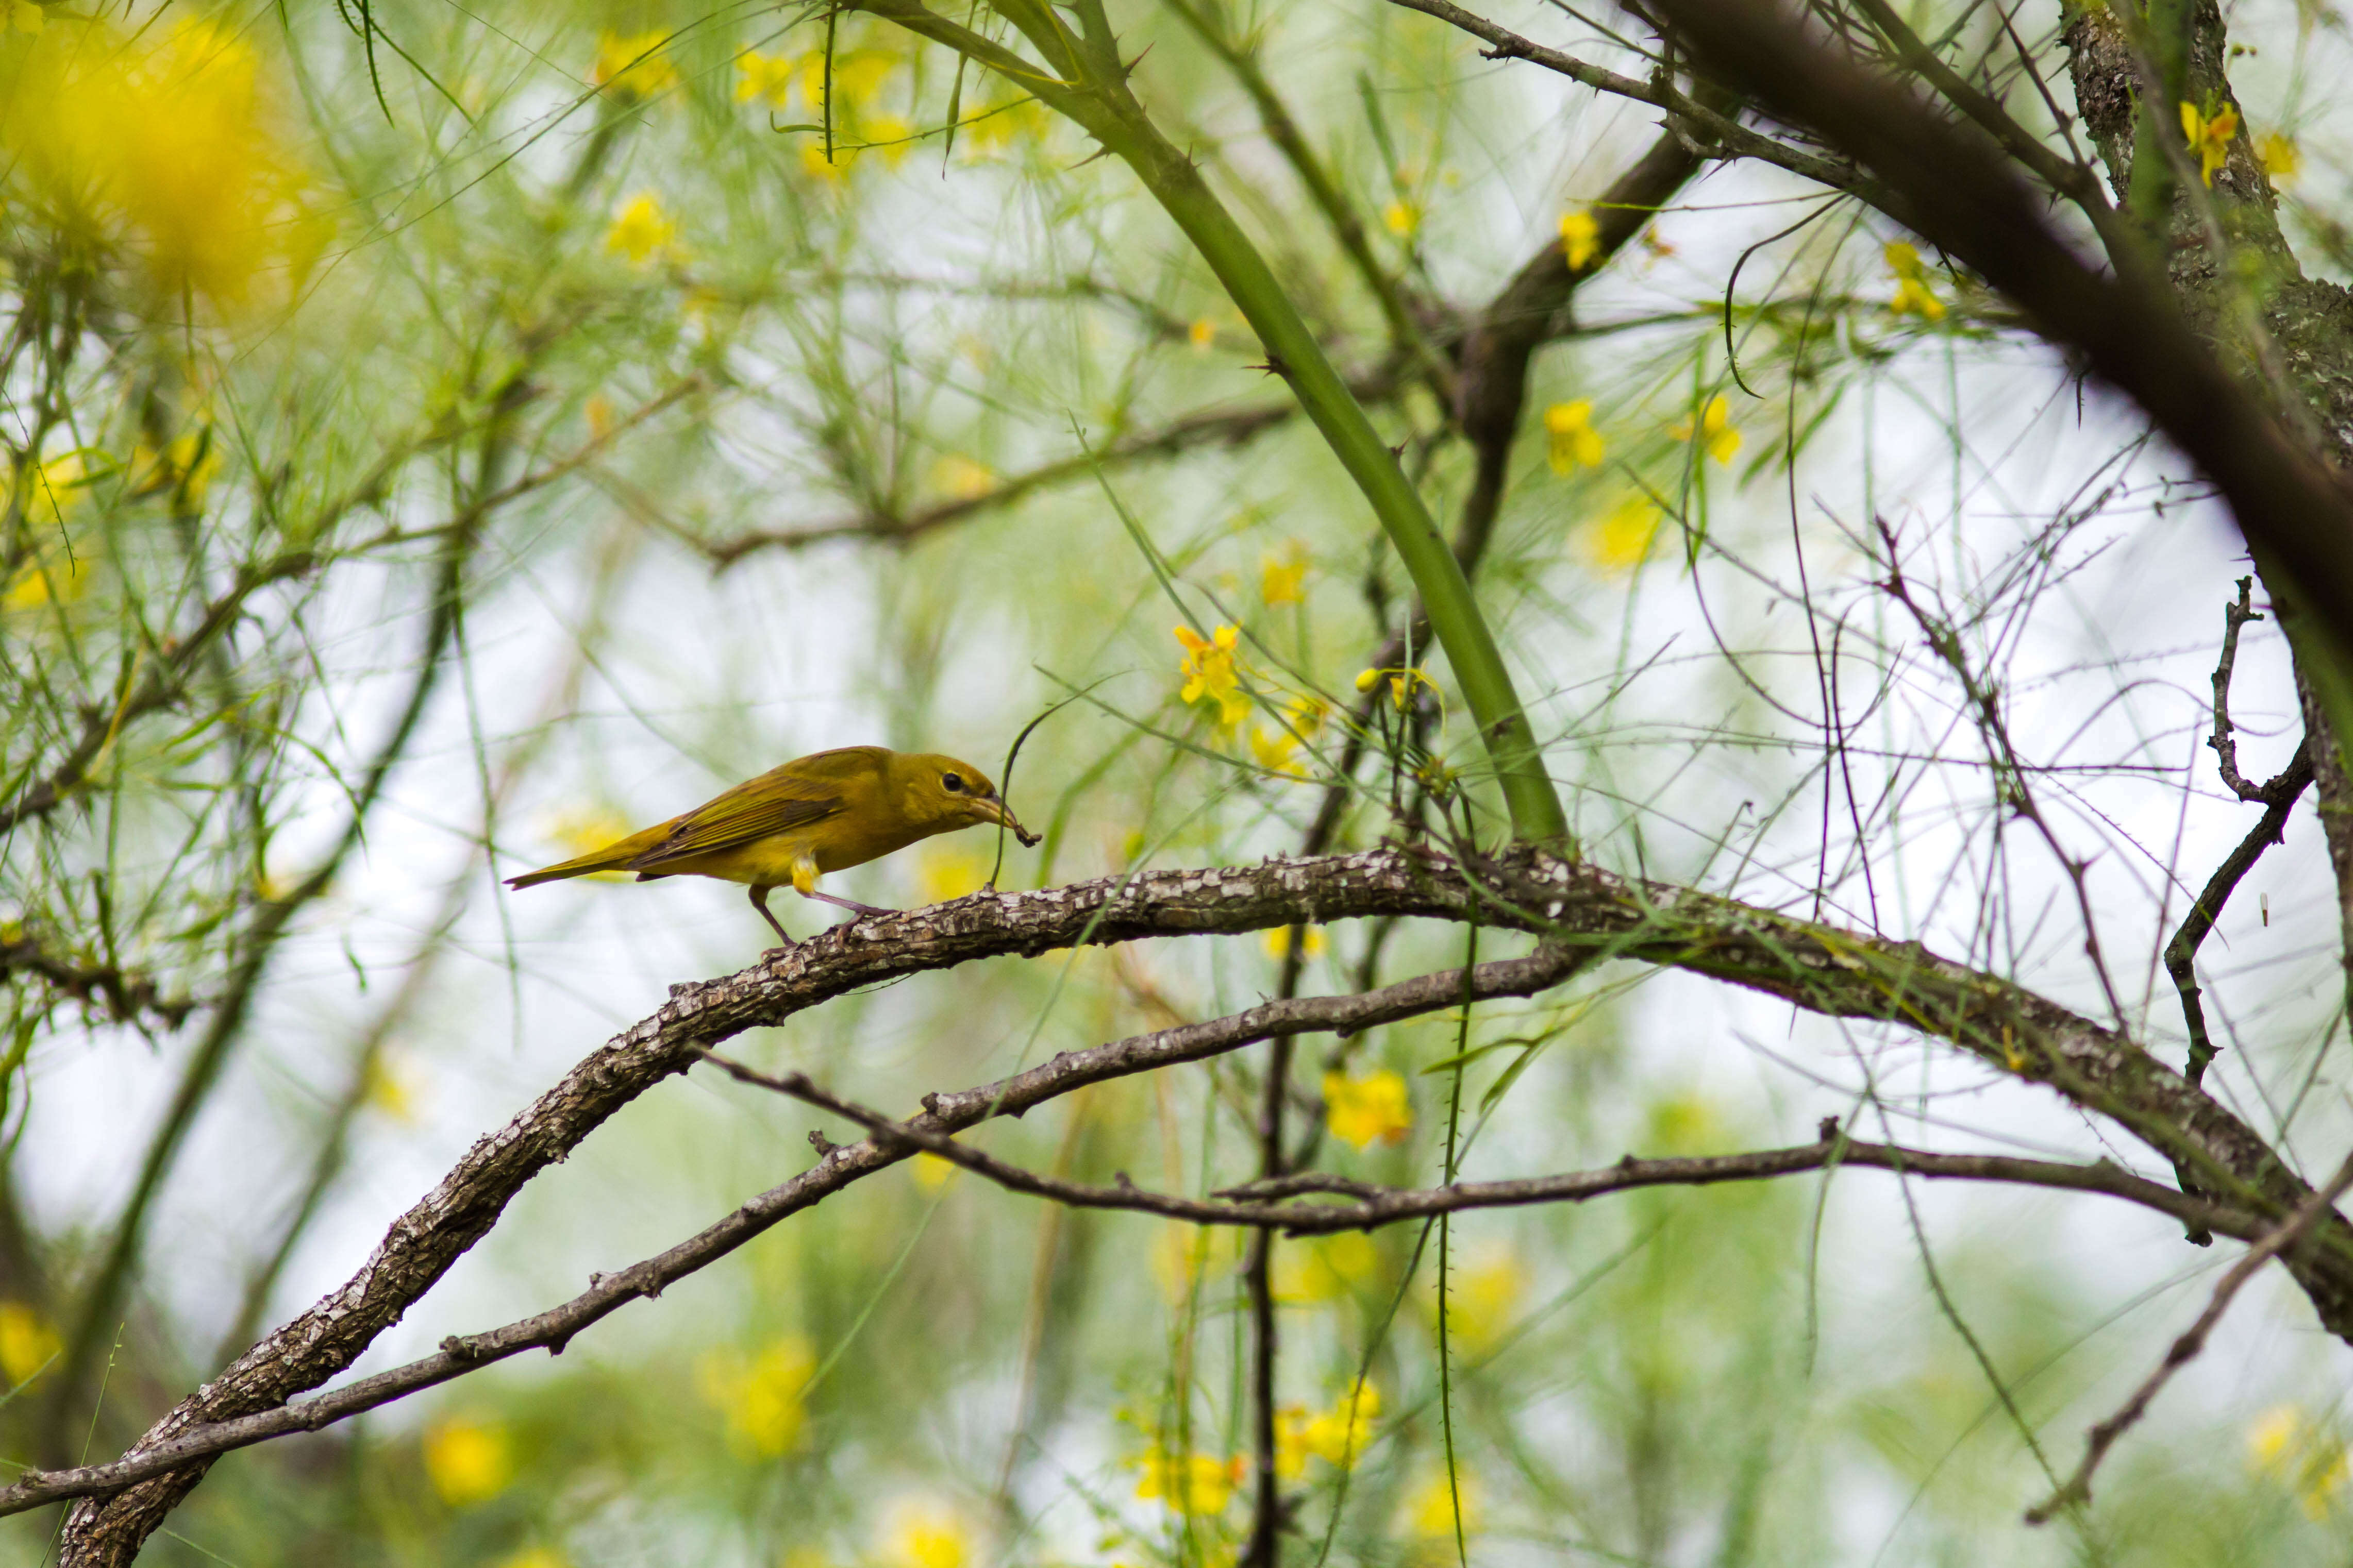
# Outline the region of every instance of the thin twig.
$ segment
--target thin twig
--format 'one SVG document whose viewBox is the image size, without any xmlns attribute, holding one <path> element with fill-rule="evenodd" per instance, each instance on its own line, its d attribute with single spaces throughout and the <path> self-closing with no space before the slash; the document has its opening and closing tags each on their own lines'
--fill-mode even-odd
<svg viewBox="0 0 2353 1568">
<path fill-rule="evenodd" d="M 2218 1283 L 2208 1304 L 2193 1325 L 2174 1342 L 2161 1363 L 2116 1413 L 2091 1429 L 2086 1452 L 2076 1471 L 2053 1495 L 2026 1512 L 2026 1522 L 2041 1525 L 2063 1508 L 2089 1500 L 2091 1477 L 2117 1439 L 2142 1418 L 2156 1395 L 2184 1364 L 2194 1359 L 2240 1289 L 2268 1260 L 2294 1247 L 2312 1226 L 2353 1183 L 2353 1155 L 2349 1155 L 2327 1185 L 2306 1198 L 2288 1219 L 2258 1238 Z"/>
</svg>

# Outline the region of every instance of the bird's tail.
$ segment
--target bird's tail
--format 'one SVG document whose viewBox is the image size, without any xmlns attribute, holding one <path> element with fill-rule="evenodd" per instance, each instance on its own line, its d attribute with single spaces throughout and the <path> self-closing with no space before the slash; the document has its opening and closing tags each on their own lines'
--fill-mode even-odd
<svg viewBox="0 0 2353 1568">
<path fill-rule="evenodd" d="M 623 869 L 665 837 L 667 824 L 615 842 L 594 852 L 506 879 L 506 886 L 518 890 L 541 884 L 599 872 Z"/>
</svg>

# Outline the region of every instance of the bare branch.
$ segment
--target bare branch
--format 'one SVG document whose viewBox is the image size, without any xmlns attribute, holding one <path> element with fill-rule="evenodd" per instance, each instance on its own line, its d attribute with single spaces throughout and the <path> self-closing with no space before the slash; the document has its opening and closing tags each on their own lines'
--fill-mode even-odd
<svg viewBox="0 0 2353 1568">
<path fill-rule="evenodd" d="M 2050 1497 L 2026 1513 L 2026 1521 L 2034 1524 L 2043 1523 L 2060 1510 L 2089 1500 L 2091 1477 L 2114 1443 L 2144 1415 L 2154 1397 L 2180 1368 L 2195 1358 L 2240 1289 L 2267 1261 L 2295 1246 L 2353 1183 L 2353 1155 L 2349 1155 L 2327 1184 L 2306 1198 L 2288 1219 L 2258 1238 L 2218 1283 L 2201 1316 L 2171 1346 L 2163 1361 L 2118 1411 L 2092 1428 L 2084 1458 L 2072 1477 Z"/>
<path fill-rule="evenodd" d="M 824 1090 L 803 1073 L 769 1076 L 707 1050 L 702 1055 L 741 1081 L 786 1095 L 855 1121 L 887 1146 L 935 1154 L 1012 1191 L 1073 1206 L 1150 1213 L 1186 1223 L 1261 1228 L 1299 1237 L 1367 1229 L 1465 1210 L 1579 1202 L 1615 1193 L 1658 1185 L 1703 1185 L 1765 1178 L 1849 1164 L 1929 1177 L 2011 1183 L 2117 1196 L 2177 1218 L 2216 1225 L 2250 1240 L 2265 1234 L 2260 1219 L 2175 1191 L 2103 1161 L 2087 1165 L 2004 1156 L 1941 1153 L 1847 1140 L 1831 1119 L 1815 1144 L 1722 1156 L 1641 1159 L 1630 1154 L 1604 1169 L 1532 1178 L 1457 1183 L 1436 1188 L 1405 1190 L 1345 1183 L 1355 1202 L 1307 1205 L 1278 1201 L 1270 1193 L 1301 1195 L 1338 1190 L 1336 1179 L 1276 1178 L 1201 1199 L 1139 1189 L 1122 1173 L 1114 1185 L 1086 1184 L 1032 1172 L 914 1122 L 901 1121 Z"/>
<path fill-rule="evenodd" d="M 1429 974 L 1370 994 L 1271 1003 L 1233 1016 L 1167 1029 L 1073 1053 L 998 1082 L 957 1093 L 926 1095 L 924 1115 L 889 1136 L 843 1147 L 823 1142 L 819 1165 L 753 1200 L 689 1240 L 616 1273 L 592 1277 L 590 1290 L 561 1306 L 488 1332 L 444 1339 L 438 1353 L 345 1385 L 328 1394 L 236 1417 L 185 1424 L 160 1441 L 155 1436 L 111 1464 L 49 1472 L 29 1471 L 0 1494 L 0 1516 L 68 1498 L 101 1496 L 176 1472 L 194 1481 L 213 1456 L 274 1437 L 314 1430 L 534 1348 L 559 1354 L 575 1334 L 632 1300 L 656 1298 L 670 1283 L 716 1261 L 789 1215 L 916 1152 L 909 1140 L 940 1137 L 996 1116 L 1014 1115 L 1091 1084 L 1227 1052 L 1264 1039 L 1302 1033 L 1363 1028 L 1458 1005 L 1466 994 L 1484 997 L 1533 994 L 1570 976 L 1581 962 L 1567 952 L 1546 949 L 1532 957 L 1480 964 L 1466 983 L 1459 970 Z M 765 1082 L 749 1069 L 712 1057 L 737 1076 Z M 672 1072 L 710 1052 L 692 1047 Z"/>
<path fill-rule="evenodd" d="M 1523 847 L 1465 869 L 1431 852 L 1385 848 L 1336 858 L 1133 874 L 1023 894 L 988 892 L 930 908 L 854 921 L 727 978 L 677 986 L 661 1010 L 609 1040 L 501 1130 L 481 1140 L 432 1193 L 400 1218 L 352 1279 L 266 1339 L 152 1427 L 133 1457 L 206 1425 L 264 1412 L 343 1370 L 496 1223 L 505 1205 L 539 1170 L 568 1154 L 611 1114 L 710 1047 L 750 1027 L 771 1026 L 853 989 L 999 954 L 1379 916 L 1425 917 L 1540 932 L 1548 942 L 1535 957 L 1498 962 L 1530 984 L 1554 966 L 1612 958 L 1670 965 L 1753 988 L 1823 1015 L 1887 1021 L 1946 1040 L 2118 1122 L 2172 1156 L 2193 1155 L 2236 1184 L 2218 1203 L 2266 1215 L 2290 1213 L 2310 1192 L 2253 1131 L 2126 1038 L 2005 980 L 1939 958 L 1916 945 L 1816 924 L 1695 890 L 1628 879 L 1592 865 Z M 1359 996 L 1272 1002 L 1244 1015 L 1148 1036 L 1154 1063 L 1187 1060 L 1279 1033 L 1355 1027 L 1460 1000 L 1459 978 L 1440 974 Z M 149 1477 L 107 1504 L 85 1503 L 67 1527 L 77 1540 L 138 1541 L 201 1478 L 202 1461 Z M 2298 1249 L 2287 1261 L 2331 1332 L 2353 1333 L 2353 1226 L 2326 1220 L 2325 1245 Z M 934 1117 L 1016 1110 L 1035 1100 L 1002 1086 L 933 1101 Z M 1100 1054 L 1061 1057 L 1019 1079 L 1039 1092 L 1108 1067 Z"/>
</svg>

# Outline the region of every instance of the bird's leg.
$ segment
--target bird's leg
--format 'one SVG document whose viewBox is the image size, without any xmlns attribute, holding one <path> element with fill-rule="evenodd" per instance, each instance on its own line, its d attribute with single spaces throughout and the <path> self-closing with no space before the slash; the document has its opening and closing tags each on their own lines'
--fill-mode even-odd
<svg viewBox="0 0 2353 1568">
<path fill-rule="evenodd" d="M 750 901 L 779 937 L 784 948 L 790 949 L 797 944 L 786 931 L 768 907 L 766 900 L 770 888 L 754 884 L 749 889 Z"/>
<path fill-rule="evenodd" d="M 807 897 L 849 910 L 864 916 L 882 916 L 901 911 L 880 908 L 811 889 L 806 893 Z"/>
</svg>

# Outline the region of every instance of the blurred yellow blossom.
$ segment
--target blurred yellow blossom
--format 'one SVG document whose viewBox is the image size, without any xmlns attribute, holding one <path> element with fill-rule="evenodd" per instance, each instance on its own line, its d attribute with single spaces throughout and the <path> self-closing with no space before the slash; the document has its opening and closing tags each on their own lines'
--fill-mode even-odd
<svg viewBox="0 0 2353 1568">
<path fill-rule="evenodd" d="M 381 1052 L 367 1065 L 364 1100 L 369 1108 L 395 1121 L 413 1125 L 417 1120 L 417 1106 L 420 1095 L 417 1071 L 406 1058 Z"/>
<path fill-rule="evenodd" d="M 1448 1282 L 1448 1329 L 1450 1340 L 1475 1351 L 1494 1343 L 1516 1318 L 1518 1306 L 1527 1289 L 1526 1272 L 1516 1254 L 1507 1247 L 1499 1245 L 1482 1248 L 1451 1273 Z"/>
<path fill-rule="evenodd" d="M 9 86 L 9 112 L 0 122 L 0 149 L 62 226 L 130 251 L 144 262 L 155 289 L 171 298 L 191 289 L 223 306 L 244 304 L 258 274 L 276 270 L 292 287 L 323 247 L 326 227 L 307 202 L 311 174 L 289 151 L 298 143 L 263 82 L 260 57 L 243 31 L 185 13 L 168 27 L 153 26 L 127 37 L 107 24 L 77 22 L 69 39 L 52 33 L 33 44 Z M 28 7 L 11 4 L 11 16 L 21 29 Z"/>
<path fill-rule="evenodd" d="M 2300 173 L 2302 161 L 2300 147 L 2292 136 L 2274 132 L 2263 135 L 2257 143 L 2258 157 L 2266 174 L 2276 185 L 2293 182 Z"/>
<path fill-rule="evenodd" d="M 2353 1471 L 2345 1441 L 2334 1429 L 2313 1420 L 2299 1405 L 2284 1404 L 2264 1412 L 2250 1428 L 2248 1438 L 2250 1467 L 2280 1479 L 2295 1488 L 2308 1516 L 2316 1521 L 2327 1517 Z"/>
<path fill-rule="evenodd" d="M 971 500 L 990 494 L 997 486 L 997 475 L 987 466 L 965 456 L 951 454 L 941 458 L 934 466 L 931 478 L 934 486 L 947 495 L 963 500 Z"/>
<path fill-rule="evenodd" d="M 788 106 L 790 85 L 797 62 L 789 57 L 765 55 L 754 50 L 747 50 L 735 60 L 739 75 L 734 92 L 736 102 L 765 101 L 769 107 L 781 110 Z"/>
<path fill-rule="evenodd" d="M 1580 535 L 1582 552 L 1593 565 L 1613 574 L 1630 572 L 1648 560 L 1665 516 L 1651 498 L 1637 490 L 1626 494 L 1609 512 L 1582 531 Z"/>
<path fill-rule="evenodd" d="M 1210 638 L 1204 639 L 1189 626 L 1178 626 L 1173 633 L 1187 651 L 1178 671 L 1185 680 L 1179 700 L 1189 704 L 1206 699 L 1217 705 L 1216 725 L 1222 731 L 1236 728 L 1250 712 L 1250 698 L 1240 688 L 1236 657 L 1239 628 L 1233 625 L 1218 626 Z"/>
<path fill-rule="evenodd" d="M 2210 188 L 2212 184 L 2214 173 L 2224 165 L 2229 142 L 2235 137 L 2239 126 L 2235 109 L 2226 105 L 2210 118 L 2195 105 L 2185 100 L 2179 105 L 2181 125 L 2189 149 L 2200 159 L 2201 182 Z"/>
<path fill-rule="evenodd" d="M 659 29 L 626 36 L 607 31 L 600 34 L 597 54 L 588 79 L 596 86 L 612 88 L 617 94 L 644 99 L 677 86 L 681 79 L 675 66 L 663 51 L 669 36 Z"/>
<path fill-rule="evenodd" d="M 616 427 L 617 416 L 612 399 L 602 392 L 591 395 L 583 405 L 583 416 L 592 439 L 602 441 L 610 436 Z"/>
<path fill-rule="evenodd" d="M 1271 554 L 1262 557 L 1261 600 L 1270 607 L 1304 602 L 1303 581 L 1310 566 L 1304 550 L 1294 542 L 1279 556 Z"/>
<path fill-rule="evenodd" d="M 30 35 L 37 35 L 42 32 L 46 24 L 46 14 L 42 6 L 32 0 L 8 0 L 8 24 L 13 30 Z"/>
<path fill-rule="evenodd" d="M 1288 1406 L 1277 1412 L 1276 1473 L 1284 1479 L 1295 1479 L 1305 1471 L 1306 1460 L 1313 1456 L 1338 1468 L 1349 1468 L 1363 1457 L 1370 1442 L 1382 1404 L 1377 1386 L 1361 1383 L 1353 1394 L 1341 1393 L 1328 1411 L 1311 1414 L 1303 1406 Z"/>
<path fill-rule="evenodd" d="M 912 1177 L 919 1190 L 926 1194 L 936 1194 L 945 1187 L 955 1176 L 959 1169 L 954 1161 L 926 1151 L 915 1154 L 907 1163 Z"/>
<path fill-rule="evenodd" d="M 1599 467 L 1607 451 L 1604 439 L 1591 425 L 1592 403 L 1581 399 L 1548 406 L 1543 417 L 1548 438 L 1547 460 L 1554 472 L 1567 475 L 1578 467 Z"/>
<path fill-rule="evenodd" d="M 839 182 L 845 179 L 857 156 L 858 149 L 837 142 L 828 159 L 822 140 L 811 135 L 801 142 L 798 161 L 804 173 L 815 178 L 828 182 Z"/>
<path fill-rule="evenodd" d="M 61 1340 L 46 1318 L 34 1307 L 19 1300 L 0 1301 L 0 1371 L 11 1388 L 20 1386 L 39 1373 L 60 1352 Z"/>
<path fill-rule="evenodd" d="M 1247 1471 L 1247 1461 L 1240 1455 L 1225 1460 L 1201 1451 L 1177 1456 L 1157 1447 L 1134 1462 L 1143 1471 L 1135 1494 L 1139 1499 L 1161 1500 L 1170 1510 L 1197 1518 L 1222 1512 Z"/>
<path fill-rule="evenodd" d="M 1651 1147 L 1666 1154 L 1682 1156 L 1720 1152 L 1728 1136 L 1726 1127 L 1713 1104 L 1694 1093 L 1666 1096 L 1653 1102 L 1648 1110 L 1649 1136 Z"/>
<path fill-rule="evenodd" d="M 987 158 L 1009 148 L 1018 138 L 1041 138 L 1051 126 L 1052 117 L 1035 99 L 1026 96 L 1004 102 L 987 105 L 967 110 L 958 127 L 957 142 L 970 158 Z"/>
<path fill-rule="evenodd" d="M 806 1543 L 787 1549 L 779 1568 L 832 1568 L 832 1557 L 822 1549 Z"/>
<path fill-rule="evenodd" d="M 709 1352 L 697 1363 L 698 1382 L 704 1397 L 723 1414 L 731 1437 L 740 1447 L 761 1458 L 776 1458 L 798 1447 L 806 1422 L 805 1390 L 816 1368 L 816 1359 L 807 1341 L 797 1335 L 786 1335 L 750 1359 L 733 1350 Z"/>
<path fill-rule="evenodd" d="M 1214 344 L 1217 335 L 1217 327 L 1213 319 L 1206 316 L 1196 319 L 1191 322 L 1187 330 L 1187 340 L 1196 351 L 1206 352 Z"/>
<path fill-rule="evenodd" d="M 894 167 L 903 161 L 913 147 L 913 129 L 906 121 L 896 116 L 881 115 L 867 119 L 860 127 L 867 142 L 881 154 L 886 164 Z"/>
<path fill-rule="evenodd" d="M 1596 258 L 1599 247 L 1599 226 L 1588 208 L 1566 213 L 1560 220 L 1559 230 L 1566 262 L 1571 273 L 1581 272 Z"/>
<path fill-rule="evenodd" d="M 1400 237 L 1409 237 L 1418 230 L 1420 220 L 1420 212 L 1413 204 L 1399 200 L 1386 205 L 1382 215 L 1384 224 L 1390 233 Z"/>
<path fill-rule="evenodd" d="M 1268 955 L 1278 960 L 1288 956 L 1291 949 L 1291 927 L 1278 926 L 1266 930 L 1261 942 Z M 1305 929 L 1302 948 L 1303 955 L 1310 959 L 1321 956 L 1327 949 L 1327 938 L 1320 926 L 1309 925 Z"/>
<path fill-rule="evenodd" d="M 1435 1473 L 1410 1493 L 1405 1504 L 1404 1518 L 1408 1531 L 1422 1540 L 1452 1542 L 1457 1534 L 1459 1500 L 1461 1533 L 1466 1536 L 1479 1531 L 1482 1511 L 1473 1476 L 1458 1469 L 1451 1479 L 1442 1470 Z"/>
<path fill-rule="evenodd" d="M 667 255 L 673 249 L 678 231 L 676 224 L 667 216 L 658 197 L 651 191 L 640 191 L 629 199 L 616 218 L 606 237 L 607 251 L 624 256 L 634 266 L 644 268 L 659 255 Z"/>
<path fill-rule="evenodd" d="M 564 850 L 565 858 L 581 857 L 605 847 L 632 832 L 628 820 L 608 806 L 574 805 L 546 819 L 540 830 L 544 839 Z M 620 869 L 586 874 L 595 879 L 627 880 L 633 874 Z"/>
<path fill-rule="evenodd" d="M 1323 1080 L 1328 1130 L 1334 1137 L 1361 1150 L 1377 1140 L 1391 1145 L 1401 1142 L 1412 1127 L 1412 1111 L 1405 1081 L 1400 1075 L 1389 1069 L 1379 1069 L 1359 1079 L 1336 1072 L 1325 1072 Z"/>
<path fill-rule="evenodd" d="M 1883 247 L 1885 259 L 1899 283 L 1889 308 L 1894 314 L 1915 314 L 1931 322 L 1945 317 L 1946 308 L 1928 287 L 1922 261 L 1915 247 L 1907 242 L 1894 241 Z"/>
<path fill-rule="evenodd" d="M 892 56 L 878 50 L 861 50 L 836 57 L 833 74 L 836 86 L 854 108 L 870 109 L 879 98 L 897 63 Z M 822 55 L 818 58 L 818 68 L 822 69 Z"/>
<path fill-rule="evenodd" d="M 882 1539 L 882 1561 L 895 1568 L 966 1568 L 976 1558 L 976 1531 L 960 1510 L 941 1500 L 907 1500 L 894 1505 L 886 1517 Z"/>
<path fill-rule="evenodd" d="M 422 1439 L 425 1468 L 435 1491 L 451 1507 L 465 1507 L 489 1500 L 504 1490 L 513 1478 L 514 1467 L 509 1436 L 503 1425 L 488 1417 L 459 1416 L 438 1421 L 427 1428 Z"/>
<path fill-rule="evenodd" d="M 86 552 L 52 563 L 46 559 L 37 559 L 26 564 L 0 593 L 0 610 L 15 611 L 37 608 L 49 604 L 71 604 L 82 598 L 93 566 Z"/>
<path fill-rule="evenodd" d="M 1341 1299 L 1376 1277 L 1379 1268 L 1378 1247 L 1364 1233 L 1351 1230 L 1284 1246 L 1275 1256 L 1275 1278 L 1272 1287 L 1276 1300 L 1292 1303 L 1314 1303 Z"/>
<path fill-rule="evenodd" d="M 536 1546 L 520 1550 L 500 1561 L 495 1568 L 569 1568 L 567 1561 L 558 1551 L 543 1546 Z"/>
<path fill-rule="evenodd" d="M 1171 1223 L 1161 1228 L 1152 1247 L 1151 1269 L 1171 1304 L 1182 1303 L 1214 1267 L 1229 1266 L 1234 1261 L 1233 1242 L 1212 1228 Z"/>
<path fill-rule="evenodd" d="M 1293 780 L 1305 780 L 1311 775 L 1295 761 L 1299 748 L 1297 740 L 1287 731 L 1272 730 L 1261 725 L 1251 727 L 1250 744 L 1253 761 L 1267 773 Z"/>
<path fill-rule="evenodd" d="M 1727 397 L 1719 393 L 1707 404 L 1695 430 L 1694 421 L 1688 418 L 1676 423 L 1670 434 L 1679 442 L 1691 442 L 1696 433 L 1703 440 L 1709 455 L 1720 464 L 1728 465 L 1742 445 L 1742 434 L 1729 423 Z"/>
<path fill-rule="evenodd" d="M 994 858 L 961 845 L 950 845 L 934 842 L 925 846 L 917 861 L 919 900 L 923 904 L 935 904 L 964 898 L 982 889 Z"/>
</svg>

